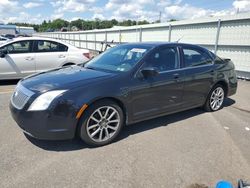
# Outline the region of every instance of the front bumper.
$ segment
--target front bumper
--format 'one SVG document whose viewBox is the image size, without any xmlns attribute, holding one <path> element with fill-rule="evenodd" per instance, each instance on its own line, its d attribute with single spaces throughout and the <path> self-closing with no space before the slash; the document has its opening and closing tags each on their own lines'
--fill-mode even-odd
<svg viewBox="0 0 250 188">
<path fill-rule="evenodd" d="M 28 134 L 29 135 L 38 139 L 49 140 L 61 140 L 70 139 L 74 138 L 77 123 L 77 119 L 73 118 L 69 116 L 61 115 L 49 110 L 31 112 L 24 109 L 20 110 L 13 106 L 11 102 L 10 101 L 9 109 L 10 107 L 11 114 L 13 118 L 22 130 Z"/>
</svg>

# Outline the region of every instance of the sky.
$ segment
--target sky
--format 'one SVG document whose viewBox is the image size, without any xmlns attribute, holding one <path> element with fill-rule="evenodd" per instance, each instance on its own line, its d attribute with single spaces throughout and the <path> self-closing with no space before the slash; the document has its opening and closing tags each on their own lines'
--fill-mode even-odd
<svg viewBox="0 0 250 188">
<path fill-rule="evenodd" d="M 60 18 L 70 21 L 75 20 L 79 18 L 87 20 L 92 20 L 98 18 L 102 20 L 107 19 L 116 19 L 120 21 L 122 20 L 129 19 L 140 21 L 141 20 L 145 20 L 153 22 L 159 19 L 160 11 L 161 13 L 161 21 L 166 21 L 170 19 L 192 19 L 209 16 L 216 16 L 236 14 L 238 12 L 245 12 L 250 11 L 250 0 L 0 0 L 0 23 L 19 22 L 33 23 L 40 24 L 44 20 L 52 20 Z"/>
</svg>

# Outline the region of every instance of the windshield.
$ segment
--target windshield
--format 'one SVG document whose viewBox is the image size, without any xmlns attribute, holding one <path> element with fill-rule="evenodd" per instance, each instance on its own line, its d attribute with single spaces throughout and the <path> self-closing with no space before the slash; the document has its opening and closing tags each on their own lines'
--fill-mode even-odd
<svg viewBox="0 0 250 188">
<path fill-rule="evenodd" d="M 122 45 L 120 46 L 114 47 L 109 49 L 93 59 L 86 63 L 84 67 L 89 68 L 97 69 L 101 69 L 111 71 L 122 72 L 126 72 L 128 71 L 138 63 L 146 53 L 148 51 L 152 48 L 151 46 L 135 45 Z"/>
</svg>

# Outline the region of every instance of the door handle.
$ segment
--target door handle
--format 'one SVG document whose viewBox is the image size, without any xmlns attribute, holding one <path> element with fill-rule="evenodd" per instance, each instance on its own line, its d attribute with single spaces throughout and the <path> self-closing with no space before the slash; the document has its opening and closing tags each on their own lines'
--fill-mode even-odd
<svg viewBox="0 0 250 188">
<path fill-rule="evenodd" d="M 65 55 L 62 55 L 62 54 L 57 57 L 61 58 L 65 58 Z"/>
<path fill-rule="evenodd" d="M 27 57 L 24 59 L 30 61 L 34 59 L 35 58 L 28 56 L 30 57 Z"/>
<path fill-rule="evenodd" d="M 178 73 L 174 73 L 176 74 L 173 74 L 174 79 L 179 79 L 179 75 L 180 76 Z"/>
<path fill-rule="evenodd" d="M 215 73 L 214 69 L 213 71 L 212 69 L 210 72 L 211 75 L 214 75 Z"/>
</svg>

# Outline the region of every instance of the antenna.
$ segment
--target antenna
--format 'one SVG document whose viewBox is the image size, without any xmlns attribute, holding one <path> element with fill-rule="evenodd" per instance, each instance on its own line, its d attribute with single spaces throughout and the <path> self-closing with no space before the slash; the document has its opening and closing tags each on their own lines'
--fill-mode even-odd
<svg viewBox="0 0 250 188">
<path fill-rule="evenodd" d="M 183 34 L 183 36 L 179 38 L 176 42 L 179 43 L 179 42 L 184 36 Z"/>
</svg>

